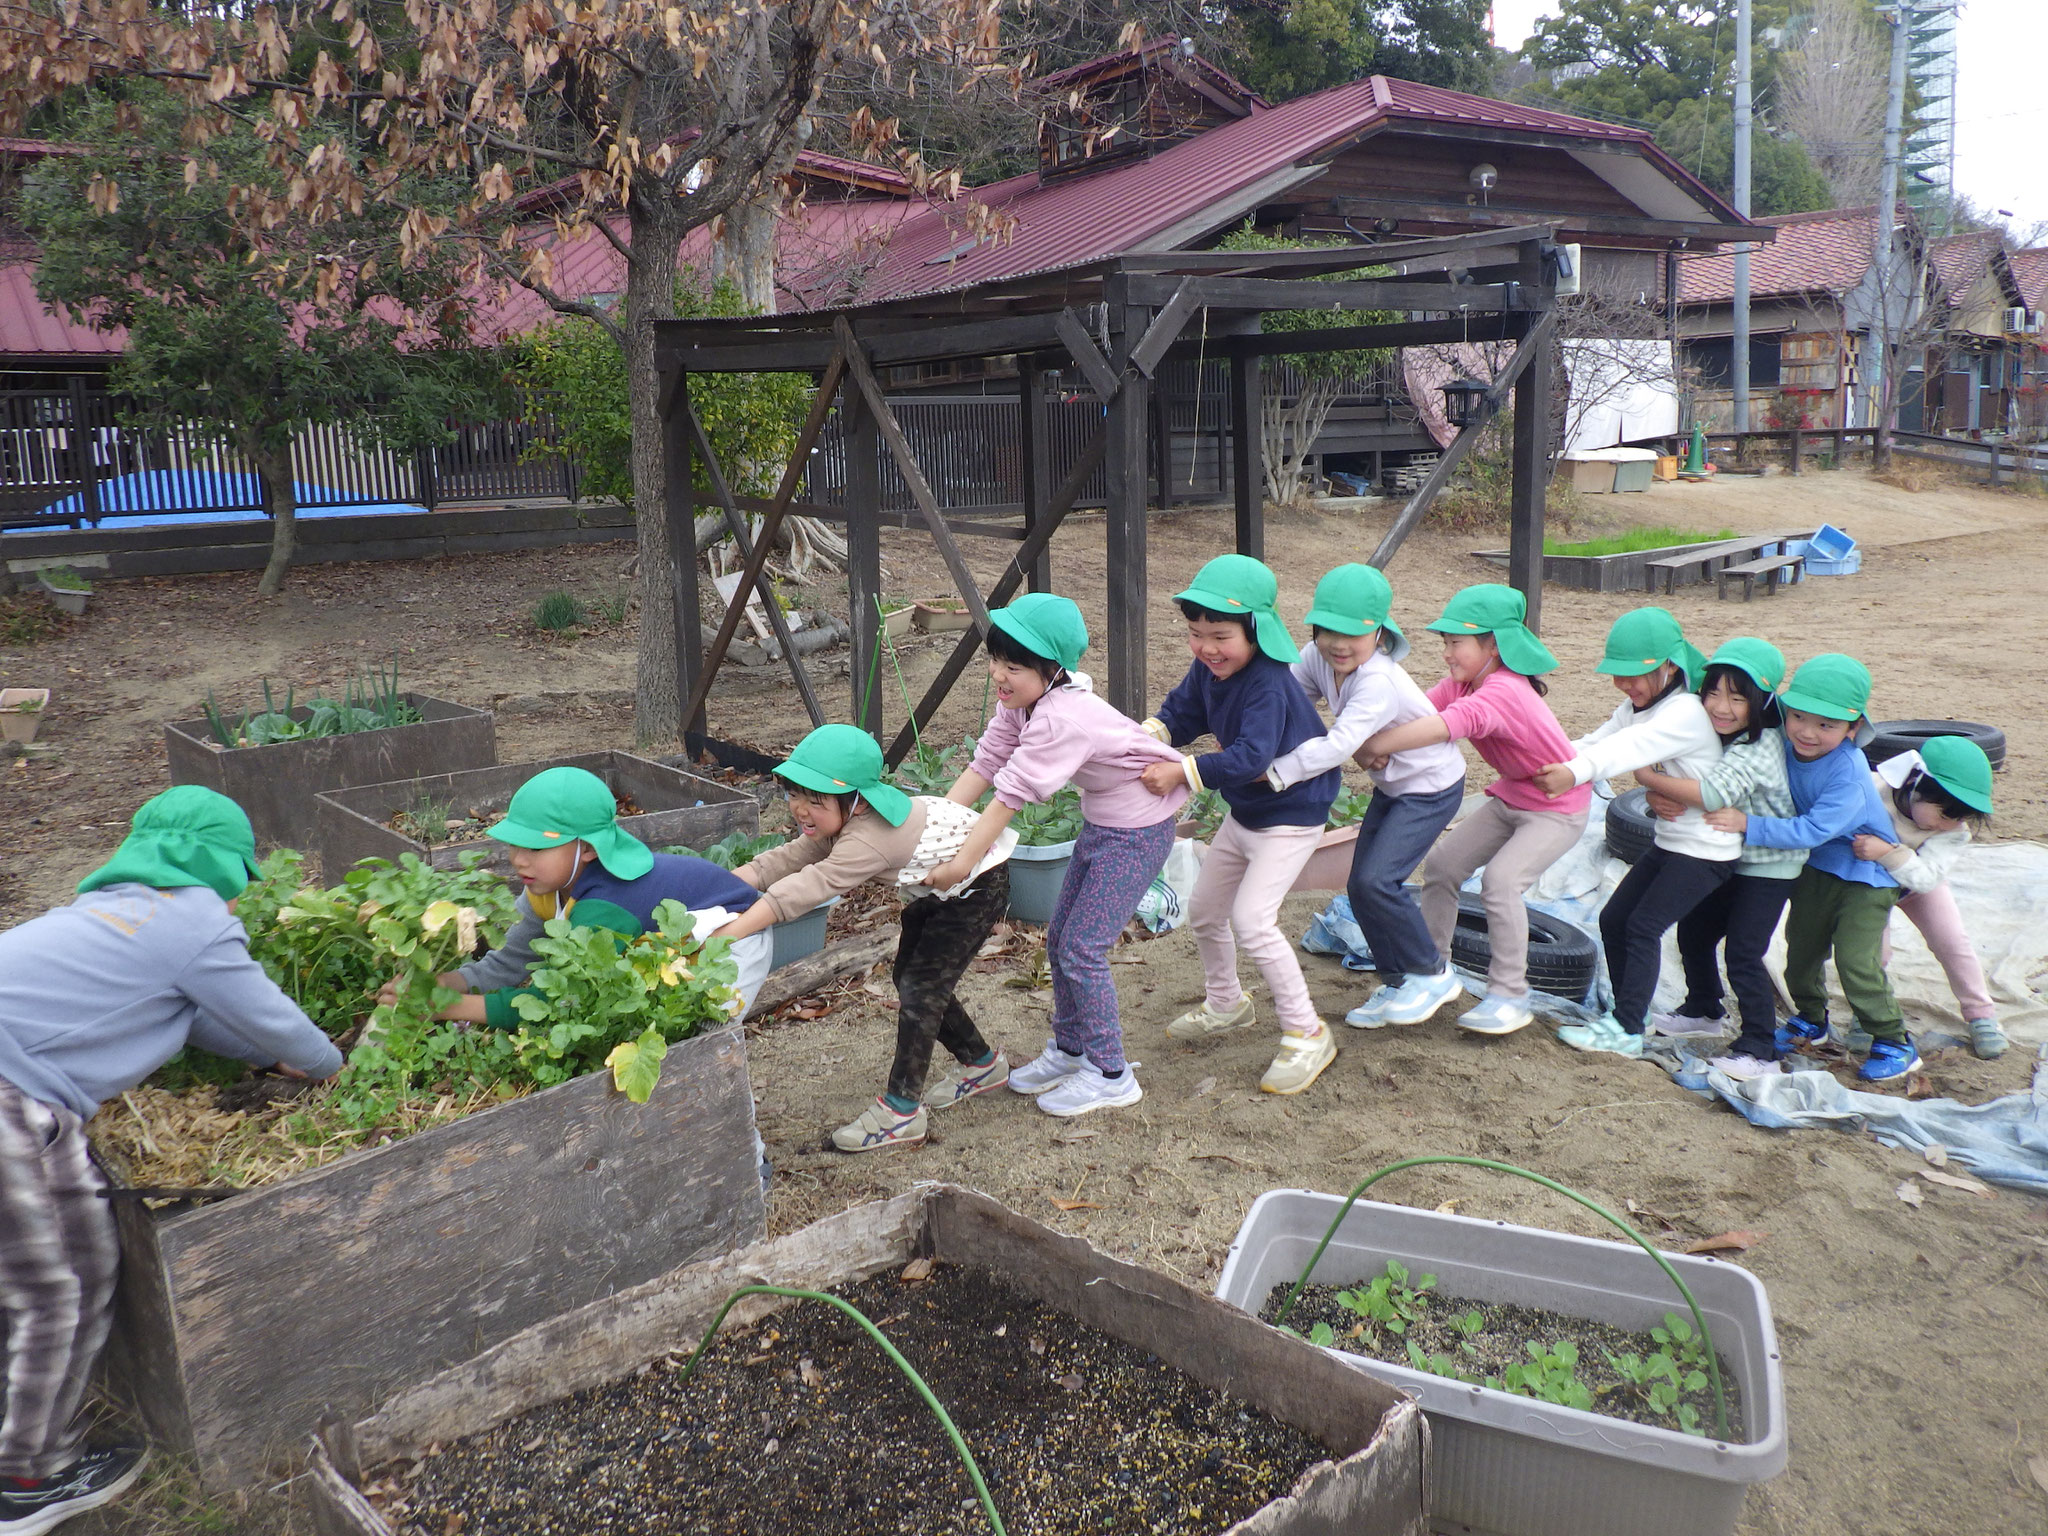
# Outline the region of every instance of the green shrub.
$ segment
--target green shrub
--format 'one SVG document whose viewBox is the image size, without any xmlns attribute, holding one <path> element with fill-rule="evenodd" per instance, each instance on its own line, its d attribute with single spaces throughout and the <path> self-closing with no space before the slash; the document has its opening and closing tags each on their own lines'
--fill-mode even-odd
<svg viewBox="0 0 2048 1536">
<path fill-rule="evenodd" d="M 572 594 L 565 591 L 556 591 L 548 594 L 541 599 L 533 611 L 532 618 L 535 627 L 543 631 L 560 633 L 577 627 L 584 622 L 583 604 Z"/>
</svg>

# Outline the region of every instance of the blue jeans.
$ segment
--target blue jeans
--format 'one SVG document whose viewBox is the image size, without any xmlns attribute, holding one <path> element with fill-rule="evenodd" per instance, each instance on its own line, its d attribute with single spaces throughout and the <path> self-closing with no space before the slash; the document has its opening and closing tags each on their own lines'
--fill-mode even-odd
<svg viewBox="0 0 2048 1536">
<path fill-rule="evenodd" d="M 1389 987 L 1402 984 L 1410 973 L 1429 975 L 1442 971 L 1445 961 L 1431 937 L 1414 896 L 1404 887 L 1407 879 L 1460 809 L 1465 787 L 1460 784 L 1439 792 L 1394 796 L 1376 787 L 1362 820 L 1347 889 L 1353 915 L 1365 935 L 1378 972 Z"/>
<path fill-rule="evenodd" d="M 1174 818 L 1170 816 L 1149 827 L 1119 829 L 1084 823 L 1045 934 L 1053 985 L 1052 1029 L 1056 1045 L 1071 1054 L 1083 1055 L 1102 1072 L 1120 1071 L 1126 1065 L 1115 989 L 1107 954 L 1163 866 L 1175 837 Z"/>
</svg>

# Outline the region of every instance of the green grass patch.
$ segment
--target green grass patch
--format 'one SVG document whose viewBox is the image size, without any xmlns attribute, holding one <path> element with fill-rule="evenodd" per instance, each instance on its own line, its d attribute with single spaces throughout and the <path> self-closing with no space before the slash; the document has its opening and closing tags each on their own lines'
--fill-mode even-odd
<svg viewBox="0 0 2048 1536">
<path fill-rule="evenodd" d="M 1546 555 L 1573 556 L 1604 556 L 1731 539 L 1737 536 L 1733 530 L 1724 529 L 1718 532 L 1699 532 L 1664 526 L 1635 528 L 1574 543 L 1546 537 L 1543 548 Z"/>
</svg>

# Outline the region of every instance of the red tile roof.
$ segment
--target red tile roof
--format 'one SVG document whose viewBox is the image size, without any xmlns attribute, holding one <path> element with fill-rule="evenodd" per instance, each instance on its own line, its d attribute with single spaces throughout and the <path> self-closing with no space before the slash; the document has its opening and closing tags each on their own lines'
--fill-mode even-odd
<svg viewBox="0 0 2048 1536">
<path fill-rule="evenodd" d="M 2012 269 L 2021 289 L 2024 304 L 2029 308 L 2048 310 L 2048 246 L 2009 253 L 2009 259 Z"/>
<path fill-rule="evenodd" d="M 1419 121 L 1630 144 L 1719 218 L 1739 223 L 1734 210 L 1661 152 L 1648 132 L 1410 82 L 1374 76 L 1264 109 L 1169 146 L 1151 157 L 1043 183 L 1032 173 L 962 194 L 1009 215 L 1016 223 L 1007 239 L 970 245 L 961 209 L 944 207 L 909 221 L 896 233 L 871 281 L 842 302 L 869 302 L 1070 267 L 1121 254 L 1290 167 L 1315 165 L 1373 129 Z"/>
<path fill-rule="evenodd" d="M 1993 255 L 2002 247 L 2003 237 L 1998 230 L 1976 230 L 1948 236 L 1929 243 L 1929 262 L 1936 279 L 1951 305 L 1960 300 L 1985 270 Z"/>
<path fill-rule="evenodd" d="M 1752 298 L 1825 292 L 1840 295 L 1857 286 L 1869 269 L 1875 237 L 1875 205 L 1858 208 L 1766 217 L 1756 221 L 1779 230 L 1774 242 L 1752 249 L 1750 283 Z M 1680 261 L 1680 299 L 1685 305 L 1732 301 L 1734 259 L 1731 253 L 1691 255 Z"/>
<path fill-rule="evenodd" d="M 84 355 L 102 356 L 121 353 L 125 346 L 125 331 L 102 332 L 76 323 L 44 306 L 34 291 L 35 261 L 14 259 L 0 266 L 0 355 L 58 357 Z"/>
</svg>

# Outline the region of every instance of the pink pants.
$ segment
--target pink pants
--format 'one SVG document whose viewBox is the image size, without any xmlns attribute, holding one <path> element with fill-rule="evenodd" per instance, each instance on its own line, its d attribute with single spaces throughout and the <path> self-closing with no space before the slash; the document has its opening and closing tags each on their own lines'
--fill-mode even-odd
<svg viewBox="0 0 2048 1536">
<path fill-rule="evenodd" d="M 1239 945 L 1252 957 L 1273 997 L 1281 1029 L 1292 1033 L 1313 1034 L 1319 1024 L 1294 949 L 1277 924 L 1279 907 L 1322 837 L 1323 826 L 1281 826 L 1258 831 L 1245 828 L 1227 816 L 1213 837 L 1191 899 L 1189 921 L 1197 940 L 1204 968 L 1207 1005 L 1216 1012 L 1234 1011 L 1245 993 L 1238 979 L 1236 953 Z"/>
<path fill-rule="evenodd" d="M 1904 914 L 1920 932 L 1929 949 L 1943 969 L 1965 1022 L 1996 1017 L 1996 1007 L 1988 992 L 1986 980 L 1951 890 L 1945 880 L 1928 892 L 1904 894 L 1896 904 L 1896 910 Z M 1881 959 L 1888 967 L 1892 951 L 1887 931 Z"/>
</svg>

